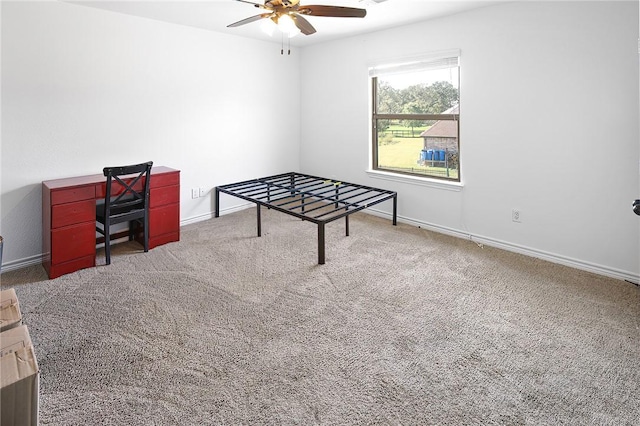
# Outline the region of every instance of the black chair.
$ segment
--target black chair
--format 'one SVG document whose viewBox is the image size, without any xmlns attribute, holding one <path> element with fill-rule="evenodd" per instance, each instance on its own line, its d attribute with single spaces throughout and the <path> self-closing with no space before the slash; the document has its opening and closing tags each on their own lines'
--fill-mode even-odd
<svg viewBox="0 0 640 426">
<path fill-rule="evenodd" d="M 143 238 L 144 251 L 148 253 L 149 239 L 148 227 L 149 217 L 149 193 L 150 173 L 153 162 L 140 163 L 142 164 L 117 167 L 105 167 L 103 171 L 106 178 L 106 189 L 104 203 L 96 205 L 96 222 L 102 224 L 102 229 L 96 225 L 96 231 L 105 236 L 105 244 L 106 264 L 110 264 L 110 246 L 111 226 L 120 223 L 129 222 L 129 240 L 133 240 L 136 223 L 141 222 L 143 229 Z"/>
</svg>

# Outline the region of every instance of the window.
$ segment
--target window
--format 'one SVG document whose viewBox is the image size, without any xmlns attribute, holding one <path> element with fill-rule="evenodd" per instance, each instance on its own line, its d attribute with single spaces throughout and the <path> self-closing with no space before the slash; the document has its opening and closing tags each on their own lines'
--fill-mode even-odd
<svg viewBox="0 0 640 426">
<path fill-rule="evenodd" d="M 369 69 L 372 83 L 372 168 L 376 170 L 456 181 L 460 181 L 459 142 L 459 53 L 448 52 L 437 56 L 399 63 L 377 66 Z"/>
</svg>

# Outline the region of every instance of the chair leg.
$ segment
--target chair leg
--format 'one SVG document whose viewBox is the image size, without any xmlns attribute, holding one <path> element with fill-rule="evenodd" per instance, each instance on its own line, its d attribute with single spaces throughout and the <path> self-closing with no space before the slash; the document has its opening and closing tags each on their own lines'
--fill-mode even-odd
<svg viewBox="0 0 640 426">
<path fill-rule="evenodd" d="M 110 228 L 108 222 L 109 221 L 105 221 L 104 227 L 105 239 L 105 251 L 106 263 L 108 266 L 111 262 L 110 261 Z"/>
<path fill-rule="evenodd" d="M 149 228 L 148 224 L 149 220 L 148 218 L 148 214 L 145 214 L 143 220 L 143 225 L 144 229 L 143 231 L 144 247 L 144 251 L 148 253 L 149 247 L 149 233 L 148 228 Z"/>
</svg>

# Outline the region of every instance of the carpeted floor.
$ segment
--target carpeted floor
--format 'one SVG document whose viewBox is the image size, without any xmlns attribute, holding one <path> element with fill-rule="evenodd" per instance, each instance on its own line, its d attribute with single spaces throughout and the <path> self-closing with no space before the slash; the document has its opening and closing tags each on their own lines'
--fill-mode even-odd
<svg viewBox="0 0 640 426">
<path fill-rule="evenodd" d="M 532 424 L 637 424 L 640 417 L 640 289 L 631 284 L 457 239 L 360 213 L 351 216 L 350 236 L 345 238 L 342 220 L 327 226 L 327 264 L 317 265 L 316 226 L 273 211 L 263 210 L 263 237 L 255 237 L 255 208 L 181 228 L 181 240 L 143 253 L 135 242 L 114 246 L 111 265 L 84 270 L 49 281 L 40 266 L 2 273 L 2 288 L 15 287 L 33 341 L 41 370 L 40 424 L 200 425 L 205 424 Z"/>
</svg>

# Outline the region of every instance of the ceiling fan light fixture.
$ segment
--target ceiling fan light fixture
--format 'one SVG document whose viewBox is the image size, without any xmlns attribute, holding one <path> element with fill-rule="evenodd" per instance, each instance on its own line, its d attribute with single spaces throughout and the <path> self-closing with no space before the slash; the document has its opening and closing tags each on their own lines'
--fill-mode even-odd
<svg viewBox="0 0 640 426">
<path fill-rule="evenodd" d="M 270 19 L 266 19 L 261 22 L 261 23 L 260 27 L 262 32 L 271 37 L 273 36 L 275 31 L 277 28 L 277 24 L 273 21 Z"/>
<path fill-rule="evenodd" d="M 290 38 L 295 36 L 300 33 L 300 29 L 296 25 L 291 16 L 287 14 L 281 14 L 277 19 L 277 25 L 280 31 L 285 34 Z"/>
</svg>

